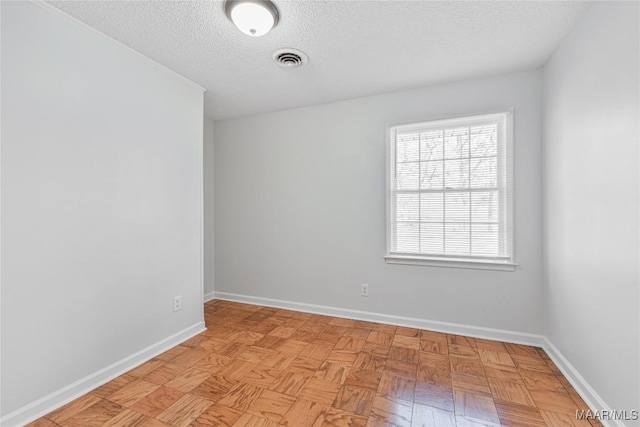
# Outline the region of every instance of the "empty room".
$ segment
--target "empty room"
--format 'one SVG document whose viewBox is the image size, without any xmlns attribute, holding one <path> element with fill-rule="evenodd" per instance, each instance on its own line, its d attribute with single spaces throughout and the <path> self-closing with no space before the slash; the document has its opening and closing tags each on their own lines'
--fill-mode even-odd
<svg viewBox="0 0 640 427">
<path fill-rule="evenodd" d="M 640 2 L 628 1 L 358 1 L 354 0 L 2 1 L 0 7 L 0 426 L 4 427 L 301 427 L 640 426 Z"/>
</svg>

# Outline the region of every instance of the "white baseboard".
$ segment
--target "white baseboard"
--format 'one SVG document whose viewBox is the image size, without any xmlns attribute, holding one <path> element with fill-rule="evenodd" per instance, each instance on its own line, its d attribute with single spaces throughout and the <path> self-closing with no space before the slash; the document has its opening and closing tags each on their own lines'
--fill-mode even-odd
<svg viewBox="0 0 640 427">
<path fill-rule="evenodd" d="M 212 292 L 204 295 L 205 302 L 217 299 L 298 311 L 317 314 L 431 330 L 440 332 L 542 347 L 589 407 L 595 410 L 612 411 L 604 401 L 560 351 L 545 337 L 541 335 L 415 318 L 383 314 L 267 298 L 220 292 Z M 145 362 L 165 351 L 204 331 L 204 323 L 200 322 L 179 332 L 132 355 L 75 382 L 3 417 L 0 421 L 0 425 L 7 427 L 21 426 L 29 423 Z M 601 420 L 605 427 L 624 427 L 624 422 L 613 420 Z"/>
<path fill-rule="evenodd" d="M 214 292 L 213 295 L 209 294 L 204 299 L 217 299 L 249 304 L 279 308 L 324 315 L 396 325 L 416 328 L 506 342 L 542 347 L 580 395 L 588 406 L 594 410 L 610 410 L 610 408 L 556 347 L 544 336 L 540 335 L 460 324 L 408 317 L 390 315 L 289 301 L 221 292 Z M 625 427 L 620 421 L 608 420 L 600 420 L 605 427 Z"/>
<path fill-rule="evenodd" d="M 81 379 L 21 408 L 2 417 L 0 424 L 4 427 L 13 427 L 22 426 L 35 420 L 100 386 L 173 347 L 206 330 L 204 322 L 198 323 L 145 348 L 138 352 Z"/>
<path fill-rule="evenodd" d="M 544 340 L 544 336 L 534 334 L 460 324 L 416 318 L 383 314 L 296 302 L 222 292 L 214 292 L 214 298 L 222 300 L 265 306 L 331 316 L 417 328 L 452 334 L 456 334 L 485 339 L 542 347 Z"/>
<path fill-rule="evenodd" d="M 590 408 L 595 411 L 607 411 L 611 412 L 611 409 L 585 379 L 560 351 L 546 336 L 544 339 L 543 348 L 559 369 Z M 600 422 L 606 427 L 624 427 L 624 422 L 617 420 L 611 420 L 601 419 Z"/>
</svg>

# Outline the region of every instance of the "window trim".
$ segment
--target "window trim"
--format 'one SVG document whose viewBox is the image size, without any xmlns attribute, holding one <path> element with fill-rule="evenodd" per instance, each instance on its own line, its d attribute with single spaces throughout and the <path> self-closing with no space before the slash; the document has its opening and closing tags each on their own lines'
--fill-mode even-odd
<svg viewBox="0 0 640 427">
<path fill-rule="evenodd" d="M 416 122 L 393 124 L 386 126 L 385 163 L 385 184 L 386 220 L 385 224 L 386 232 L 386 252 L 384 256 L 385 262 L 389 264 L 460 268 L 505 271 L 514 271 L 518 265 L 516 261 L 515 216 L 515 182 L 514 165 L 515 161 L 514 148 L 514 109 L 512 107 L 502 109 L 454 116 L 429 118 Z M 391 154 L 393 139 L 396 128 L 414 126 L 419 127 L 426 123 L 462 119 L 471 119 L 482 116 L 494 115 L 495 114 L 506 114 L 507 127 L 506 132 L 507 180 L 511 185 L 505 188 L 511 203 L 506 203 L 507 215 L 505 223 L 511 232 L 508 236 L 511 253 L 510 258 L 490 258 L 441 255 L 427 255 L 391 253 L 392 238 L 391 221 L 392 212 L 391 199 L 391 172 L 395 166 Z"/>
<path fill-rule="evenodd" d="M 450 258 L 439 258 L 424 256 L 402 255 L 385 255 L 384 258 L 387 264 L 409 265 L 420 266 L 444 267 L 453 268 L 475 269 L 486 270 L 509 271 L 515 271 L 518 264 L 514 262 L 493 261 L 489 260 L 484 261 L 475 259 L 467 258 L 454 259 Z"/>
</svg>

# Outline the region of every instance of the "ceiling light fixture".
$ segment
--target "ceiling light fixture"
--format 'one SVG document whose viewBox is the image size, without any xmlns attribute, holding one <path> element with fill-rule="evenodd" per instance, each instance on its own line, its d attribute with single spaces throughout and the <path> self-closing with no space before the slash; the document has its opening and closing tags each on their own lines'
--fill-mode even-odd
<svg viewBox="0 0 640 427">
<path fill-rule="evenodd" d="M 268 0 L 227 0 L 225 4 L 225 11 L 229 19 L 244 33 L 251 36 L 261 36 L 269 32 L 278 22 L 279 14 L 275 4 Z"/>
</svg>

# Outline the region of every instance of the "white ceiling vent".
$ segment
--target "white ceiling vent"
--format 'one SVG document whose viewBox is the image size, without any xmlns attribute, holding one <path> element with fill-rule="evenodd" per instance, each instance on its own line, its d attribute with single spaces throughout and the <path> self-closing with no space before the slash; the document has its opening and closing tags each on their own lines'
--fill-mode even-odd
<svg viewBox="0 0 640 427">
<path fill-rule="evenodd" d="M 294 68 L 299 67 L 307 63 L 308 59 L 307 55 L 303 52 L 296 49 L 288 48 L 284 49 L 280 49 L 274 52 L 273 57 L 274 61 L 280 66 L 286 68 Z"/>
</svg>

